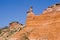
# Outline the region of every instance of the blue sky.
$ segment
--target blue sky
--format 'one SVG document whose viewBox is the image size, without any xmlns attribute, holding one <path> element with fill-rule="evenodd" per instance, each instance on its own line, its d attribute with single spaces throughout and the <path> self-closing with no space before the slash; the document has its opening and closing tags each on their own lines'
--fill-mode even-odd
<svg viewBox="0 0 60 40">
<path fill-rule="evenodd" d="M 60 0 L 0 0 L 0 28 L 5 27 L 3 26 L 8 26 L 9 23 L 13 21 L 18 21 L 23 24 L 25 24 L 26 20 L 27 13 L 26 13 L 30 6 L 33 6 L 33 10 L 36 15 L 39 14 L 41 14 L 43 11 L 45 9 L 49 6 L 54 5 L 52 4 L 59 3 L 60 1 Z"/>
</svg>

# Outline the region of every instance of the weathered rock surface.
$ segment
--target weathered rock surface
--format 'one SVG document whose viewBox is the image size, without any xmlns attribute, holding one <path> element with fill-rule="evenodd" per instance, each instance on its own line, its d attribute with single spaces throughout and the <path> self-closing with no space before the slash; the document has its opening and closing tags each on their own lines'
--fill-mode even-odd
<svg viewBox="0 0 60 40">
<path fill-rule="evenodd" d="M 49 9 L 50 8 L 52 10 L 44 10 L 48 12 L 43 12 L 43 14 L 39 15 L 34 15 L 31 9 L 30 12 L 28 12 L 26 23 L 26 26 L 23 31 L 22 29 L 19 34 L 26 33 L 27 33 L 28 38 L 31 40 L 60 40 L 60 4 L 57 4 L 52 7 L 46 8 Z"/>
</svg>

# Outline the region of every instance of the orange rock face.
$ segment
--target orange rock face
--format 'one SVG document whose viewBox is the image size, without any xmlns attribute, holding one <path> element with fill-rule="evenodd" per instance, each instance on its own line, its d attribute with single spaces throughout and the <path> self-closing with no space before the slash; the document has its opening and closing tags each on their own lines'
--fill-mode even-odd
<svg viewBox="0 0 60 40">
<path fill-rule="evenodd" d="M 60 8 L 60 6 L 56 5 L 56 8 L 57 6 L 56 10 L 49 11 L 48 9 L 48 12 L 42 14 L 37 16 L 32 13 L 33 12 L 29 13 L 28 14 L 26 23 L 26 27 L 25 30 L 31 33 L 28 35 L 29 39 L 34 40 L 60 40 L 60 36 L 59 38 L 60 34 L 60 31 L 59 33 L 60 29 L 60 11 L 57 9 L 59 6 Z M 53 9 L 53 8 L 52 7 L 52 9 Z"/>
<path fill-rule="evenodd" d="M 28 19 L 26 23 L 26 29 L 24 30 L 31 31 L 29 35 L 29 38 L 32 39 L 37 39 L 42 40 L 40 39 L 44 40 L 42 39 L 49 40 L 58 40 L 59 39 L 60 31 L 59 33 L 60 29 L 60 12 L 56 12 L 56 13 L 51 14 L 53 13 L 43 14 L 42 14 L 39 16 L 33 16 L 33 17 L 29 19 L 30 18 L 26 18 Z"/>
<path fill-rule="evenodd" d="M 39 15 L 37 15 L 33 14 L 32 10 L 29 11 L 27 17 L 26 23 L 26 27 L 18 33 L 16 34 L 22 35 L 20 34 L 27 33 L 28 38 L 31 40 L 60 40 L 60 9 L 59 11 L 60 7 L 59 9 L 60 5 L 60 4 L 58 5 L 53 5 L 55 6 L 50 9 L 53 9 L 49 11 L 48 9 L 47 12 L 43 12 L 43 14 Z M 57 8 L 58 8 L 58 9 L 57 10 Z M 46 10 L 45 9 L 45 11 L 46 11 Z"/>
</svg>

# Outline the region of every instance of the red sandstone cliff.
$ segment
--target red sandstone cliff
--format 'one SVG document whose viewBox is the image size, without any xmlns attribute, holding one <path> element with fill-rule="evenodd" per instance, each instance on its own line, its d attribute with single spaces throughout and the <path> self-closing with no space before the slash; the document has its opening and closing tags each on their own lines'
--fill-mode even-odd
<svg viewBox="0 0 60 40">
<path fill-rule="evenodd" d="M 15 34 L 12 36 L 10 37 L 13 38 L 18 38 L 18 40 L 24 40 L 23 37 L 25 35 L 31 40 L 60 40 L 60 4 L 56 4 L 54 5 L 50 7 L 49 7 L 45 10 L 44 11 L 41 15 L 36 15 L 33 13 L 32 6 L 30 9 L 27 13 L 29 13 L 27 15 L 26 24 L 25 28 L 19 32 Z"/>
<path fill-rule="evenodd" d="M 37 16 L 33 14 L 32 10 L 29 11 L 31 12 L 28 12 L 26 23 L 26 27 L 25 27 L 23 31 L 22 29 L 19 33 L 19 34 L 23 33 L 27 33 L 29 35 L 27 35 L 30 40 L 34 40 L 32 39 L 37 40 L 60 40 L 60 4 L 56 4 L 52 6 L 48 8 L 46 8 L 48 9 L 44 11 L 43 14 Z M 48 12 L 45 12 L 46 11 Z"/>
</svg>

